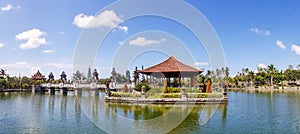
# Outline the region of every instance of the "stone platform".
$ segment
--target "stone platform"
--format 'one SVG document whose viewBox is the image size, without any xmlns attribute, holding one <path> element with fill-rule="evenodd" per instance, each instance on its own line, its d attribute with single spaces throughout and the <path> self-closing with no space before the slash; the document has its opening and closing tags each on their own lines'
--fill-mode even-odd
<svg viewBox="0 0 300 134">
<path fill-rule="evenodd" d="M 125 103 L 136 103 L 153 104 L 209 104 L 221 104 L 228 103 L 228 98 L 148 98 L 142 99 L 144 98 L 125 97 L 111 97 L 105 96 L 105 101 L 108 102 Z"/>
</svg>

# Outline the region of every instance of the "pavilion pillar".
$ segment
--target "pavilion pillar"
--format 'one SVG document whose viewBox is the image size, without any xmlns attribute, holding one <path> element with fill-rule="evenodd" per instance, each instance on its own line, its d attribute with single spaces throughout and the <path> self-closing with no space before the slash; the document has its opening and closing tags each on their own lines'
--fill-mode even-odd
<svg viewBox="0 0 300 134">
<path fill-rule="evenodd" d="M 178 86 L 181 87 L 181 74 L 179 72 L 178 77 Z"/>
<path fill-rule="evenodd" d="M 195 75 L 193 74 L 191 78 L 191 86 L 194 87 L 195 85 Z"/>
<path fill-rule="evenodd" d="M 154 77 L 150 75 L 150 79 L 151 83 L 150 81 L 151 85 L 154 85 L 154 78 L 153 80 Z"/>
<path fill-rule="evenodd" d="M 149 83 L 148 79 L 148 75 L 146 75 L 146 82 Z"/>
<path fill-rule="evenodd" d="M 171 84 L 171 80 L 169 76 L 167 79 L 167 86 L 169 87 Z"/>
</svg>

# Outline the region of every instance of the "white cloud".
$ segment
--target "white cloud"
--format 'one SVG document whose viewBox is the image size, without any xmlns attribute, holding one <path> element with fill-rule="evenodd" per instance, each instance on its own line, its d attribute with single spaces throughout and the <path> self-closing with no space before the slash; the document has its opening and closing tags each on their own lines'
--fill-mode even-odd
<svg viewBox="0 0 300 134">
<path fill-rule="evenodd" d="M 82 13 L 79 14 L 74 17 L 73 24 L 80 28 L 93 28 L 104 27 L 113 28 L 117 28 L 125 32 L 129 31 L 128 30 L 128 27 L 124 26 L 118 26 L 119 24 L 123 22 L 123 21 L 114 11 L 110 10 L 106 10 L 95 16 L 91 15 L 86 15 Z"/>
<path fill-rule="evenodd" d="M 126 26 L 118 26 L 118 28 L 126 33 L 128 32 L 128 27 Z"/>
<path fill-rule="evenodd" d="M 264 35 L 269 36 L 271 35 L 270 31 L 266 30 L 265 32 L 264 30 Z"/>
<path fill-rule="evenodd" d="M 0 42 L 0 48 L 4 47 L 4 44 Z"/>
<path fill-rule="evenodd" d="M 22 62 L 17 62 L 9 64 L 0 64 L 1 67 L 6 68 L 25 69 L 29 69 L 33 67 L 35 67 L 38 65 L 31 63 L 26 62 L 24 61 L 20 61 Z M 47 63 L 43 64 L 38 64 L 39 66 L 37 67 L 42 68 L 54 67 L 57 68 L 63 68 L 68 69 L 73 68 L 73 64 L 63 63 Z"/>
<path fill-rule="evenodd" d="M 147 39 L 143 37 L 137 37 L 136 39 L 129 41 L 130 46 L 131 45 L 140 46 L 145 46 L 155 44 L 160 44 L 166 41 L 166 39 L 163 39 L 165 38 L 159 40 L 155 40 Z"/>
<path fill-rule="evenodd" d="M 256 66 L 259 68 L 266 68 L 268 67 L 264 64 L 260 63 Z"/>
<path fill-rule="evenodd" d="M 31 68 L 30 66 L 29 74 L 31 75 L 35 75 L 33 74 L 37 73 L 38 70 L 41 70 L 41 67 L 39 66 L 33 66 Z M 44 73 L 43 75 L 45 75 Z"/>
<path fill-rule="evenodd" d="M 282 49 L 285 49 L 286 47 L 283 42 L 278 40 L 277 42 L 276 40 L 276 45 Z"/>
<path fill-rule="evenodd" d="M 250 31 L 256 33 L 256 34 L 261 35 L 270 36 L 271 34 L 272 33 L 268 30 L 263 30 L 256 28 L 250 28 Z"/>
<path fill-rule="evenodd" d="M 195 65 L 198 66 L 207 66 L 210 65 L 206 62 L 195 62 Z"/>
<path fill-rule="evenodd" d="M 120 40 L 119 45 L 123 45 L 125 42 L 126 41 L 121 41 Z"/>
<path fill-rule="evenodd" d="M 291 51 L 295 52 L 297 55 L 300 55 L 300 46 L 296 45 L 297 44 L 292 44 L 291 49 Z"/>
<path fill-rule="evenodd" d="M 3 7 L 1 7 L 1 11 L 8 11 L 12 9 L 14 7 L 10 4 L 7 5 Z"/>
<path fill-rule="evenodd" d="M 11 76 L 18 76 L 20 72 L 22 76 L 23 75 L 30 77 L 37 72 L 37 70 L 42 70 L 43 75 L 47 75 L 45 74 L 51 71 L 53 71 L 58 72 L 62 70 L 66 71 L 70 71 L 73 67 L 73 65 L 68 63 L 46 63 L 42 64 L 36 63 L 32 63 L 24 61 L 19 61 L 21 62 L 17 62 L 6 64 L 0 64 L 0 67 L 6 69 L 8 74 Z"/>
<path fill-rule="evenodd" d="M 48 64 L 43 64 L 44 67 L 53 67 L 63 69 L 72 69 L 73 68 L 73 64 L 61 63 L 46 63 Z"/>
<path fill-rule="evenodd" d="M 45 35 L 46 37 L 46 33 L 38 29 L 34 28 L 34 29 L 26 31 L 23 32 L 18 34 L 17 36 L 16 34 L 16 39 L 19 40 L 23 40 L 26 42 L 21 44 L 20 43 L 19 48 L 24 50 L 27 49 L 32 49 L 40 47 L 41 45 L 45 45 L 47 43 L 46 40 Z"/>
<path fill-rule="evenodd" d="M 9 11 L 15 9 L 19 9 L 22 7 L 20 6 L 15 7 L 11 4 L 7 4 L 6 6 L 2 7 L 0 7 L 0 13 L 3 12 Z"/>
<path fill-rule="evenodd" d="M 43 50 L 43 53 L 55 53 L 55 50 Z"/>
<path fill-rule="evenodd" d="M 65 33 L 63 32 L 59 32 L 60 35 L 63 35 Z"/>
<path fill-rule="evenodd" d="M 12 64 L 1 64 L 1 67 L 6 68 L 28 68 L 29 66 L 27 62 L 16 62 Z"/>
</svg>

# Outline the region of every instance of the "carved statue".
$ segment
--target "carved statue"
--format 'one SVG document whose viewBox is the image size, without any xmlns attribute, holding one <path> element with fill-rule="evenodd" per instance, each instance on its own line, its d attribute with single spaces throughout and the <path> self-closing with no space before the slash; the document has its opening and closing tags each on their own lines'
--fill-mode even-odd
<svg viewBox="0 0 300 134">
<path fill-rule="evenodd" d="M 116 82 L 116 74 L 117 74 L 115 70 L 115 68 L 113 68 L 111 73 L 112 77 L 112 82 Z"/>
<path fill-rule="evenodd" d="M 67 76 L 64 71 L 63 71 L 61 75 L 60 74 L 61 78 L 61 79 L 63 83 L 67 80 Z"/>
<path fill-rule="evenodd" d="M 52 72 L 50 72 L 50 74 L 48 76 L 48 81 L 54 81 L 54 76 Z"/>
<path fill-rule="evenodd" d="M 210 78 L 207 82 L 206 89 L 206 93 L 211 93 L 211 82 Z"/>
<path fill-rule="evenodd" d="M 134 80 L 136 86 L 137 83 L 139 78 L 139 74 L 136 66 L 135 69 L 133 76 L 134 74 Z"/>
<path fill-rule="evenodd" d="M 6 76 L 5 70 L 3 69 L 1 69 L 0 72 L 0 76 L 2 79 L 5 75 Z"/>
<path fill-rule="evenodd" d="M 93 76 L 93 78 L 97 80 L 98 81 L 99 80 L 98 76 L 99 74 L 96 69 L 94 69 Z"/>
</svg>

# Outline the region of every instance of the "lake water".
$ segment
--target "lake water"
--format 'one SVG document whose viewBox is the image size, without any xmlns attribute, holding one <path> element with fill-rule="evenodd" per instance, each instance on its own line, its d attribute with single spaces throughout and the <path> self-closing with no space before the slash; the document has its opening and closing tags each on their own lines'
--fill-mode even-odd
<svg viewBox="0 0 300 134">
<path fill-rule="evenodd" d="M 168 133 L 166 132 L 175 133 L 300 133 L 300 94 L 270 94 L 234 92 L 228 93 L 229 99 L 228 104 L 223 104 L 217 105 L 213 104 L 199 105 L 156 105 L 152 104 L 144 105 L 104 103 L 104 92 L 97 96 L 92 96 L 89 91 L 83 91 L 82 96 L 76 96 L 70 91 L 67 96 L 62 96 L 57 93 L 56 95 L 23 93 L 0 93 L 0 133 Z"/>
</svg>

